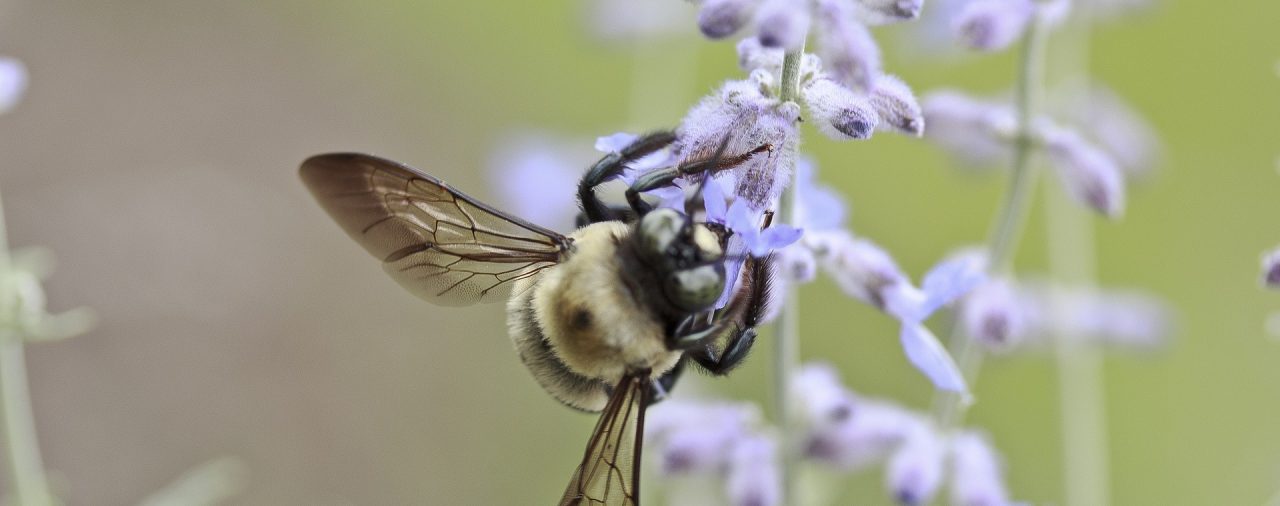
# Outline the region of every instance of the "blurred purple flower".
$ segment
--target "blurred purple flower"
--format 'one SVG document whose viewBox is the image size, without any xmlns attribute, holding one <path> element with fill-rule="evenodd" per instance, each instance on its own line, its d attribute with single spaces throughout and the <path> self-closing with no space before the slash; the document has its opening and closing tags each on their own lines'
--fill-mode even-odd
<svg viewBox="0 0 1280 506">
<path fill-rule="evenodd" d="M 757 0 L 705 0 L 699 10 L 697 18 L 698 27 L 705 36 L 712 39 L 719 39 L 727 37 L 737 32 L 750 20 Z"/>
<path fill-rule="evenodd" d="M 1273 289 L 1280 289 L 1280 247 L 1277 247 L 1262 256 L 1262 281 L 1263 285 Z"/>
<path fill-rule="evenodd" d="M 973 431 L 962 431 L 953 437 L 950 444 L 952 459 L 952 474 L 950 483 L 951 503 L 956 506 L 1011 506 L 1004 480 L 1004 471 L 999 457 L 984 434 Z"/>
<path fill-rule="evenodd" d="M 993 349 L 1004 349 L 1015 345 L 1027 333 L 1027 309 L 1023 300 L 1019 298 L 1012 283 L 1004 279 L 991 279 L 979 286 L 965 298 L 960 316 L 966 335 Z"/>
<path fill-rule="evenodd" d="M 731 506 L 774 506 L 782 503 L 782 495 L 781 474 L 777 464 L 777 444 L 771 439 L 759 434 L 750 434 L 737 440 L 730 455 L 726 483 L 726 490 Z"/>
<path fill-rule="evenodd" d="M 506 136 L 506 140 L 500 142 L 488 165 L 488 175 L 498 194 L 499 207 L 534 223 L 562 232 L 573 230 L 577 207 L 575 190 L 577 180 L 591 159 L 590 153 L 568 140 L 545 134 L 524 132 Z"/>
<path fill-rule="evenodd" d="M 1089 143 L 1073 130 L 1064 129 L 1051 126 L 1042 126 L 1042 133 L 1044 146 L 1055 166 L 1065 189 L 1075 199 L 1107 217 L 1117 217 L 1123 212 L 1125 196 L 1123 175 L 1116 163 L 1106 153 Z"/>
<path fill-rule="evenodd" d="M 959 12 L 953 23 L 960 40 L 973 49 L 984 51 L 999 51 L 1005 49 L 1022 36 L 1035 14 L 1035 3 L 1031 0 L 974 0 L 965 5 Z"/>
<path fill-rule="evenodd" d="M 844 387 L 835 368 L 829 364 L 818 362 L 803 365 L 792 377 L 788 387 L 792 398 L 803 414 L 803 418 L 810 427 L 821 429 L 832 425 L 846 422 L 854 413 L 857 397 Z"/>
<path fill-rule="evenodd" d="M 916 415 L 888 402 L 861 399 L 854 405 L 851 415 L 840 421 L 809 427 L 805 436 L 804 451 L 806 458 L 848 471 L 856 471 L 883 460 L 923 421 Z"/>
<path fill-rule="evenodd" d="M 853 90 L 869 90 L 882 65 L 879 48 L 869 30 L 855 18 L 854 3 L 847 0 L 816 0 L 816 14 L 818 30 L 817 39 L 818 53 L 822 58 L 827 70 L 838 83 Z"/>
<path fill-rule="evenodd" d="M 1093 83 L 1087 92 L 1070 96 L 1063 108 L 1070 122 L 1081 127 L 1095 143 L 1113 157 L 1129 179 L 1139 179 L 1150 174 L 1160 157 L 1161 145 L 1158 135 L 1150 124 L 1130 105 L 1120 96 L 1102 84 Z"/>
<path fill-rule="evenodd" d="M 26 90 L 28 83 L 28 74 L 25 65 L 19 60 L 9 57 L 0 57 L 0 115 L 10 110 L 20 101 Z"/>
<path fill-rule="evenodd" d="M 592 0 L 588 6 L 586 24 L 595 36 L 607 40 L 630 40 L 655 37 L 680 35 L 690 33 L 685 23 L 690 13 L 686 2 L 638 2 L 631 0 Z"/>
<path fill-rule="evenodd" d="M 779 48 L 790 51 L 798 50 L 804 42 L 809 30 L 811 15 L 807 7 L 807 0 L 764 0 L 757 13 L 756 20 L 758 27 L 758 37 L 763 47 Z"/>
<path fill-rule="evenodd" d="M 1016 122 L 1012 109 L 1005 105 L 979 100 L 954 90 L 938 90 L 925 97 L 922 106 L 925 122 L 928 126 L 924 136 L 967 165 L 979 167 L 993 167 L 1004 164 L 1011 156 L 1011 150 L 1007 140 L 1016 130 Z"/>
<path fill-rule="evenodd" d="M 890 458 L 886 474 L 887 486 L 899 503 L 905 506 L 916 506 L 930 503 L 941 484 L 947 448 L 942 437 L 935 432 L 932 427 L 923 424 L 910 431 L 904 444 L 899 447 Z"/>
</svg>

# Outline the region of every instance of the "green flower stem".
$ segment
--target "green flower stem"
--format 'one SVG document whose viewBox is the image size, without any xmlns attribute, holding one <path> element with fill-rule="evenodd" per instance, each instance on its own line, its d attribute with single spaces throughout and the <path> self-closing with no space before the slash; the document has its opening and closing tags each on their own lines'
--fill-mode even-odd
<svg viewBox="0 0 1280 506">
<path fill-rule="evenodd" d="M 1063 502 L 1065 506 L 1108 506 L 1110 497 L 1107 421 L 1102 357 L 1097 349 L 1079 344 L 1078 336 L 1055 334 L 1055 355 L 1063 451 Z M 1052 281 L 1073 286 L 1091 286 L 1096 276 L 1096 253 L 1092 217 L 1056 186 L 1045 185 L 1047 239 L 1049 271 Z M 1072 8 L 1076 21 L 1058 40 L 1062 47 L 1055 55 L 1055 66 L 1063 70 L 1066 86 L 1057 86 L 1072 95 L 1085 96 L 1090 92 L 1088 73 L 1090 36 L 1088 5 L 1083 3 Z M 1053 299 L 1053 311 L 1064 310 L 1062 300 Z"/>
<path fill-rule="evenodd" d="M 799 337 L 798 333 L 799 315 L 798 297 L 794 289 L 787 289 L 783 305 L 774 325 L 775 346 L 774 351 L 774 410 L 782 435 L 782 495 L 784 504 L 795 504 L 795 487 L 798 453 L 789 439 L 795 434 L 796 423 L 791 409 L 788 388 L 790 379 L 799 367 Z M 802 46 L 798 51 L 785 53 L 781 80 L 780 99 L 782 103 L 795 100 L 798 94 L 799 65 L 803 51 Z M 790 181 L 781 195 L 777 217 L 781 223 L 792 223 L 794 215 L 794 181 Z M 795 156 L 785 156 L 783 160 L 794 160 Z"/>
<path fill-rule="evenodd" d="M 1035 146 L 1030 134 L 1032 121 L 1036 115 L 1038 94 L 1043 78 L 1044 50 L 1046 35 L 1045 27 L 1038 20 L 1031 23 L 1021 42 L 1018 64 L 1015 104 L 1017 119 L 1017 132 L 1014 142 L 1013 162 L 1008 186 L 987 244 L 988 272 L 993 275 L 1003 275 L 1011 270 L 1013 257 L 1028 213 L 1037 175 L 1032 162 Z M 983 360 L 982 351 L 977 343 L 963 335 L 959 325 L 954 325 L 951 334 L 952 349 L 958 364 L 971 389 L 975 383 Z M 968 398 L 954 393 L 940 391 L 935 398 L 933 414 L 940 428 L 951 429 L 963 423 L 964 414 L 971 402 Z"/>
<path fill-rule="evenodd" d="M 3 436 L 13 502 L 23 506 L 51 506 L 54 502 L 48 487 L 37 439 L 31 406 L 22 336 L 9 331 L 0 331 L 0 409 L 3 413 Z M 14 308 L 13 294 L 7 286 L 12 267 L 7 242 L 2 203 L 0 201 L 0 324 L 16 315 L 6 314 Z"/>
</svg>

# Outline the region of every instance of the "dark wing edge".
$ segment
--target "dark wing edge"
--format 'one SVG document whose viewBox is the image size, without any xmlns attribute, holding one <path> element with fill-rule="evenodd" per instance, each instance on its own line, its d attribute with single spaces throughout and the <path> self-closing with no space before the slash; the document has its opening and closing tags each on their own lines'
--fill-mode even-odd
<svg viewBox="0 0 1280 506">
<path fill-rule="evenodd" d="M 412 167 L 374 156 L 356 153 L 335 153 L 313 156 L 301 164 L 300 177 L 326 212 L 358 243 L 381 262 L 390 276 L 411 292 L 434 304 L 457 306 L 503 300 L 511 285 L 563 260 L 570 247 L 570 238 L 493 208 Z"/>
<path fill-rule="evenodd" d="M 570 481 L 560 502 L 560 506 L 639 506 L 640 465 L 644 430 L 644 416 L 652 394 L 648 371 L 626 375 L 615 388 L 594 429 L 581 462 Z"/>
</svg>

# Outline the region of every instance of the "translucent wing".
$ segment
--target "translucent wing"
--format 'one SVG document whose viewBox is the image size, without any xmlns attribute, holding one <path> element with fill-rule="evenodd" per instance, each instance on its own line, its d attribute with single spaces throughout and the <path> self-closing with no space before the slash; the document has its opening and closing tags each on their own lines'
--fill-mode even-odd
<svg viewBox="0 0 1280 506">
<path fill-rule="evenodd" d="M 370 155 L 344 153 L 320 155 L 305 160 L 300 169 L 302 179 L 328 214 L 355 240 L 383 263 L 384 270 L 404 288 L 434 304 L 458 306 L 504 299 L 514 281 L 529 277 L 563 259 L 571 240 L 559 234 L 497 210 L 454 189 L 438 179 L 407 166 Z"/>
<path fill-rule="evenodd" d="M 625 376 L 614 390 L 596 425 L 581 463 L 574 474 L 560 502 L 560 506 L 638 506 L 640 465 L 645 410 L 650 401 L 649 374 L 645 372 Z"/>
</svg>

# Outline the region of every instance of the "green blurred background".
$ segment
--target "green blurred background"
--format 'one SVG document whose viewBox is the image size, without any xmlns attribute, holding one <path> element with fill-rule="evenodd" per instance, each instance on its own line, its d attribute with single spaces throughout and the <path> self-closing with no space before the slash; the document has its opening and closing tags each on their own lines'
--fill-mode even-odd
<svg viewBox="0 0 1280 506">
<path fill-rule="evenodd" d="M 691 16 L 684 32 L 641 48 L 592 36 L 583 2 L 10 1 L 0 6 L 0 52 L 26 61 L 33 81 L 25 102 L 0 120 L 1 180 L 13 245 L 47 245 L 59 255 L 59 269 L 48 285 L 53 309 L 90 305 L 102 316 L 96 331 L 71 341 L 32 346 L 29 355 L 35 410 L 48 465 L 69 505 L 131 505 L 184 470 L 221 454 L 244 459 L 250 482 L 235 504 L 546 504 L 559 495 L 594 419 L 562 408 L 536 387 L 509 348 L 500 305 L 446 310 L 429 306 L 400 291 L 313 203 L 294 174 L 304 156 L 334 150 L 367 150 L 417 165 L 483 198 L 495 196 L 484 170 L 496 143 L 513 130 L 534 129 L 580 137 L 673 125 L 698 96 L 737 72 L 732 43 L 698 40 Z M 1145 16 L 1102 26 L 1094 33 L 1091 69 L 1156 124 L 1168 148 L 1157 178 L 1133 191 L 1124 220 L 1098 224 L 1099 278 L 1107 284 L 1145 287 L 1167 298 L 1180 315 L 1173 345 L 1153 355 L 1108 357 L 1105 366 L 1114 504 L 1260 504 L 1280 486 L 1280 344 L 1263 330 L 1266 315 L 1280 310 L 1280 295 L 1258 289 L 1257 255 L 1280 240 L 1280 78 L 1280 3 L 1164 2 Z M 957 173 L 939 151 L 919 140 L 882 135 L 870 142 L 838 144 L 807 131 L 805 149 L 817 157 L 824 178 L 853 201 L 852 227 L 886 246 L 916 276 L 952 248 L 982 241 L 1001 192 L 1001 180 Z M 989 361 L 976 388 L 980 399 L 969 420 L 989 430 L 1006 457 L 1014 496 L 1038 504 L 1062 503 L 1061 446 L 1052 360 L 1033 356 Z M 802 357 L 835 363 L 853 389 L 927 407 L 931 387 L 902 360 L 893 322 L 820 281 L 803 291 Z M 882 29 L 887 66 L 921 92 L 944 86 L 999 93 L 1012 81 L 1012 54 L 940 61 L 905 49 L 900 29 Z M 691 392 L 768 402 L 770 336 L 733 378 L 682 385 Z M 1044 270 L 1043 214 L 1034 213 L 1017 262 L 1028 271 Z M 879 470 L 850 480 L 848 504 L 887 504 Z"/>
</svg>

